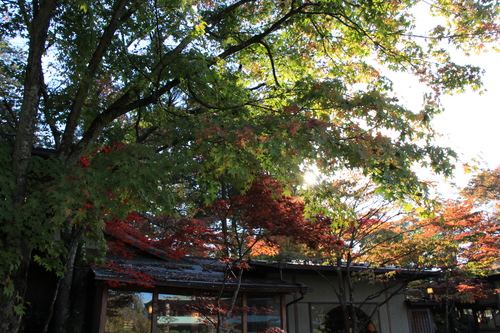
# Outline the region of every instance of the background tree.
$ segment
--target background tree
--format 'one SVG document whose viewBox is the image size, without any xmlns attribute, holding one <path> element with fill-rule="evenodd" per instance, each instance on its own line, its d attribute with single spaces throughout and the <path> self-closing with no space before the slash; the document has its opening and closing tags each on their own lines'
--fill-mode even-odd
<svg viewBox="0 0 500 333">
<path fill-rule="evenodd" d="M 424 189 L 411 168 L 418 163 L 429 165 L 436 172 L 450 174 L 449 150 L 433 146 L 430 120 L 439 110 L 438 98 L 441 93 L 459 90 L 468 85 L 478 89 L 480 69 L 454 63 L 439 45 L 440 40 L 467 50 L 497 39 L 497 5 L 485 3 L 437 1 L 430 9 L 448 18 L 451 24 L 431 30 L 428 40 L 413 36 L 412 2 L 255 1 L 251 0 L 228 1 L 59 1 L 53 0 L 17 2 L 1 1 L 2 22 L 0 30 L 3 52 L 21 44 L 26 57 L 16 57 L 20 70 L 3 72 L 2 82 L 20 82 L 22 89 L 12 86 L 1 102 L 1 129 L 6 131 L 0 147 L 2 191 L 1 210 L 0 328 L 6 332 L 18 331 L 29 263 L 34 249 L 45 266 L 64 277 L 59 296 L 67 299 L 78 250 L 84 243 L 84 234 L 97 236 L 111 212 L 124 218 L 128 212 L 174 213 L 193 204 L 191 193 L 204 193 L 207 204 L 214 199 L 221 185 L 221 176 L 229 176 L 243 189 L 253 182 L 255 171 L 263 169 L 282 180 L 293 178 L 305 162 L 315 163 L 327 174 L 344 167 L 360 167 L 391 196 L 420 196 Z M 391 70 L 411 72 L 431 87 L 421 110 L 408 111 L 394 99 L 391 81 L 376 69 L 373 58 Z M 117 141 L 128 144 L 110 155 L 99 151 Z M 92 152 L 92 166 L 84 173 L 79 163 Z M 47 152 L 32 147 L 55 149 L 55 158 L 47 158 Z M 61 233 L 60 240 L 53 238 L 54 232 Z"/>
<path fill-rule="evenodd" d="M 122 221 L 116 216 L 106 221 L 106 234 L 112 236 L 107 243 L 112 252 L 127 258 L 135 255 L 130 248 L 130 244 L 146 251 L 157 251 L 173 259 L 188 255 L 214 258 L 221 261 L 225 268 L 222 286 L 215 296 L 196 299 L 200 312 L 205 314 L 207 324 L 218 332 L 226 332 L 228 328 L 228 320 L 245 312 L 266 311 L 266 309 L 245 309 L 238 305 L 239 295 L 239 285 L 242 281 L 243 272 L 248 268 L 247 262 L 257 244 L 264 243 L 269 248 L 274 248 L 276 239 L 296 234 L 304 234 L 309 230 L 303 216 L 304 206 L 303 202 L 284 195 L 282 185 L 275 179 L 267 175 L 262 175 L 242 194 L 228 184 L 224 185 L 223 193 L 227 198 L 218 200 L 203 208 L 199 218 L 172 216 L 153 216 L 149 214 L 131 213 Z M 140 278 L 146 287 L 150 287 L 154 279 L 146 273 Z M 123 268 L 113 263 L 106 263 L 107 267 L 123 274 L 128 274 Z M 237 284 L 234 291 L 227 291 L 226 283 Z M 131 271 L 131 278 L 137 279 L 138 272 Z"/>
<path fill-rule="evenodd" d="M 323 265 L 330 265 L 336 268 L 336 279 L 332 280 L 325 276 L 340 304 L 339 319 L 343 324 L 339 327 L 335 326 L 335 332 L 366 332 L 378 308 L 371 309 L 366 315 L 358 309 L 367 302 L 383 293 L 389 295 L 384 302 L 405 290 L 405 284 L 400 280 L 392 279 L 393 275 L 375 274 L 375 270 L 389 263 L 389 258 L 374 257 L 373 252 L 378 252 L 378 247 L 393 241 L 400 235 L 393 232 L 385 232 L 386 226 L 404 212 L 401 206 L 396 200 L 387 200 L 379 193 L 374 183 L 359 173 L 346 171 L 334 180 L 324 180 L 304 188 L 299 192 L 307 204 L 306 213 L 307 218 L 302 224 L 302 231 L 290 233 L 288 237 L 298 246 L 294 260 L 303 257 L 305 261 L 311 261 Z M 362 281 L 378 282 L 381 289 L 361 299 L 357 292 L 357 284 Z M 275 255 L 266 257 L 275 260 L 282 257 L 281 250 L 290 251 L 290 247 L 282 239 Z M 360 271 L 359 266 L 364 266 Z M 380 307 L 384 303 L 378 303 Z"/>
<path fill-rule="evenodd" d="M 403 229 L 406 231 L 394 242 L 387 243 L 379 248 L 375 256 L 390 256 L 394 258 L 392 263 L 399 266 L 426 269 L 439 269 L 442 274 L 440 278 L 422 281 L 419 286 L 415 283 L 413 290 L 426 290 L 431 287 L 434 291 L 433 297 L 444 305 L 445 332 L 450 332 L 457 328 L 455 308 L 455 302 L 473 302 L 477 299 L 487 295 L 487 290 L 492 290 L 482 278 L 493 272 L 498 265 L 497 260 L 500 249 L 498 238 L 500 227 L 498 220 L 489 218 L 475 207 L 471 201 L 457 201 L 447 201 L 432 216 L 424 217 L 420 216 L 406 217 L 389 228 Z"/>
<path fill-rule="evenodd" d="M 110 332 L 129 332 L 146 333 L 150 331 L 150 322 L 145 315 L 148 309 L 146 309 L 143 301 L 139 293 L 127 291 L 122 291 L 110 290 L 110 294 L 108 298 L 109 306 L 107 314 L 106 330 Z"/>
<path fill-rule="evenodd" d="M 323 233 L 330 236 L 331 241 L 320 244 L 319 250 L 311 249 L 310 257 L 315 258 L 324 264 L 329 264 L 337 268 L 337 282 L 332 287 L 340 303 L 343 326 L 339 328 L 338 332 L 369 332 L 372 318 L 378 308 L 371 309 L 369 313 L 365 314 L 356 307 L 362 308 L 364 303 L 384 292 L 389 295 L 383 303 L 404 290 L 405 284 L 400 281 L 393 279 L 391 275 L 375 274 L 375 269 L 388 263 L 383 260 L 372 260 L 372 252 L 376 251 L 380 245 L 393 240 L 398 234 L 384 232 L 385 225 L 402 213 L 402 207 L 395 201 L 386 199 L 378 192 L 374 183 L 357 173 L 346 173 L 343 177 L 319 185 L 313 190 L 312 199 L 319 201 L 324 226 Z M 386 282 L 376 292 L 361 300 L 357 292 L 357 284 L 361 281 L 370 281 L 376 283 Z M 364 269 L 360 270 L 356 269 L 356 265 L 362 265 Z"/>
<path fill-rule="evenodd" d="M 450 318 L 454 318 L 454 302 L 473 301 L 486 295 L 488 290 L 492 290 L 482 278 L 493 272 L 498 265 L 499 246 L 498 241 L 499 224 L 497 219 L 484 214 L 469 200 L 448 201 L 435 207 L 432 213 L 423 208 L 411 209 L 410 205 L 405 206 L 395 201 L 390 201 L 381 196 L 372 182 L 353 173 L 346 173 L 347 177 L 316 184 L 305 198 L 310 216 L 312 207 L 316 207 L 315 212 L 320 214 L 311 218 L 307 237 L 319 241 L 315 243 L 308 242 L 303 238 L 298 240 L 301 244 L 308 245 L 305 251 L 309 260 L 316 260 L 324 264 L 329 263 L 338 268 L 337 284 L 333 287 L 341 305 L 346 333 L 351 329 L 355 332 L 362 331 L 367 324 L 357 319 L 356 309 L 348 305 L 359 301 L 356 297 L 356 284 L 358 280 L 371 279 L 379 281 L 391 278 L 374 275 L 371 269 L 362 270 L 362 275 L 356 272 L 355 265 L 360 264 L 370 266 L 374 269 L 384 266 L 398 267 L 417 272 L 430 269 L 439 269 L 444 277 L 423 281 L 416 290 L 427 290 L 427 286 L 435 289 L 433 297 L 442 300 L 445 307 L 445 313 L 450 313 Z M 446 320 L 447 327 L 457 327 L 457 322 L 452 323 Z M 396 289 L 395 293 L 405 291 L 389 283 L 390 287 Z"/>
<path fill-rule="evenodd" d="M 488 169 L 479 171 L 476 175 L 473 176 L 466 187 L 462 189 L 461 194 L 466 198 L 473 201 L 478 206 L 480 206 L 482 211 L 491 219 L 498 219 L 500 207 L 500 166 L 493 170 Z"/>
<path fill-rule="evenodd" d="M 216 251 L 212 255 L 226 262 L 226 281 L 231 280 L 239 285 L 242 281 L 243 271 L 248 268 L 247 262 L 256 246 L 263 243 L 271 250 L 275 245 L 276 236 L 281 238 L 305 231 L 304 208 L 303 202 L 283 194 L 284 190 L 281 183 L 269 175 L 263 174 L 252 183 L 249 189 L 242 194 L 236 189 L 230 190 L 229 183 L 223 186 L 223 198 L 206 207 L 204 212 L 214 217 L 214 228 L 220 236 L 219 240 L 212 242 Z M 217 313 L 216 327 L 218 332 L 222 332 L 223 324 L 234 315 L 234 310 L 239 294 L 239 287 L 237 287 L 232 296 L 227 312 L 221 312 Z M 220 303 L 225 292 L 223 286 L 215 300 L 217 307 L 221 307 Z"/>
</svg>

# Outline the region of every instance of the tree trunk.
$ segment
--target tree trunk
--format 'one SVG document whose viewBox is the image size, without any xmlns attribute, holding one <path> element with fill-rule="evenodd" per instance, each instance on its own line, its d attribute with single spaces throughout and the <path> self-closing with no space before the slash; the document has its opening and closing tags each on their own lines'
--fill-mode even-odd
<svg viewBox="0 0 500 333">
<path fill-rule="evenodd" d="M 457 312 L 455 309 L 455 303 L 452 299 L 452 301 L 450 301 L 448 305 L 448 309 L 449 309 L 447 314 L 450 330 L 450 332 L 459 332 L 460 330 L 460 326 L 459 322 L 457 318 Z"/>
<path fill-rule="evenodd" d="M 336 269 L 338 281 L 339 290 L 338 297 L 342 312 L 344 324 L 344 332 L 349 333 L 349 310 L 347 304 L 344 276 L 342 270 L 342 260 L 340 254 L 337 258 L 337 265 Z"/>
<path fill-rule="evenodd" d="M 359 329 L 355 304 L 355 287 L 353 279 L 350 268 L 352 261 L 349 253 L 346 263 L 346 277 L 348 285 L 349 297 L 349 320 L 350 318 L 349 325 L 353 333 L 358 333 Z"/>
<path fill-rule="evenodd" d="M 71 300 L 75 263 L 77 260 L 77 253 L 80 246 L 80 241 L 83 234 L 83 228 L 78 228 L 67 235 L 68 251 L 66 262 L 66 274 L 62 279 L 57 292 L 57 300 L 55 303 L 54 313 L 50 327 L 51 327 L 50 332 L 59 333 L 65 333 L 69 331 L 70 325 L 69 326 L 71 311 Z"/>
<path fill-rule="evenodd" d="M 445 290 L 445 315 L 444 317 L 445 321 L 446 333 L 450 333 L 451 332 L 449 318 L 449 289 L 448 278 L 445 274 L 446 289 Z"/>
<path fill-rule="evenodd" d="M 47 0 L 40 3 L 40 7 L 33 14 L 33 20 L 29 28 L 31 33 L 29 44 L 29 52 L 24 85 L 23 99 L 17 127 L 12 164 L 15 175 L 16 191 L 12 200 L 12 205 L 18 214 L 16 219 L 1 221 L 6 231 L 1 235 L 4 248 L 11 250 L 17 257 L 10 260 L 16 264 L 11 268 L 7 268 L 1 284 L 0 297 L 0 329 L 6 333 L 14 333 L 19 331 L 21 324 L 21 311 L 27 284 L 27 276 L 32 252 L 26 232 L 26 228 L 21 208 L 27 198 L 27 180 L 32 148 L 35 136 L 35 128 L 42 85 L 42 56 L 45 50 L 45 43 L 48 29 L 52 14 L 57 4 L 57 0 Z"/>
</svg>

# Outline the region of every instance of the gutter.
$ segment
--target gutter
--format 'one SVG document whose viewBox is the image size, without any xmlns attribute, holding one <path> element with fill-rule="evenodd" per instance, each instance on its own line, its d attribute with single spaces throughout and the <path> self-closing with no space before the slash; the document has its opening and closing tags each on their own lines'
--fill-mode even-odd
<svg viewBox="0 0 500 333">
<path fill-rule="evenodd" d="M 289 307 L 294 304 L 295 304 L 304 299 L 305 295 L 307 294 L 308 286 L 302 283 L 301 283 L 290 281 L 283 279 L 283 268 L 281 264 L 278 264 L 279 271 L 280 276 L 280 280 L 285 283 L 290 283 L 290 282 L 300 287 L 299 288 L 300 297 L 291 301 L 291 302 L 285 304 L 285 309 L 287 322 L 285 327 L 288 332 L 289 332 L 288 321 Z M 295 331 L 297 331 L 298 327 L 297 323 L 295 323 Z M 297 321 L 298 319 L 297 314 L 295 317 Z"/>
</svg>

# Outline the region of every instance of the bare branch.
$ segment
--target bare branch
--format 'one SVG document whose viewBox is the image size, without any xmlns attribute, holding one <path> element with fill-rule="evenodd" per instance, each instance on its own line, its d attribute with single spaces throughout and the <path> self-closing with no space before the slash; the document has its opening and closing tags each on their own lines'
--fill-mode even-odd
<svg viewBox="0 0 500 333">
<path fill-rule="evenodd" d="M 261 42 L 259 43 L 265 47 L 268 54 L 269 59 L 270 59 L 272 71 L 275 82 L 278 87 L 280 87 L 278 80 L 274 63 L 274 61 L 271 50 L 269 47 L 264 41 L 259 41 Z"/>
</svg>

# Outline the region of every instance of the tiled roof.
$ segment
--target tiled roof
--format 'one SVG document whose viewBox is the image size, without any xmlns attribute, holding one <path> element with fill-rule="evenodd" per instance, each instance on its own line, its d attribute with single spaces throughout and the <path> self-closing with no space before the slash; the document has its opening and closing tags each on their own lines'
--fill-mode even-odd
<svg viewBox="0 0 500 333">
<path fill-rule="evenodd" d="M 171 287 L 203 291 L 210 290 L 219 290 L 223 284 L 226 291 L 234 290 L 237 286 L 237 281 L 235 277 L 225 278 L 226 264 L 214 258 L 200 258 L 186 257 L 179 259 L 169 259 L 156 250 L 151 253 L 135 248 L 133 253 L 127 252 L 128 256 L 124 256 L 119 253 L 109 253 L 105 265 L 92 267 L 97 281 L 105 281 L 111 284 L 138 285 L 145 288 L 158 287 Z M 293 292 L 300 291 L 303 285 L 279 279 L 268 279 L 265 273 L 254 274 L 250 271 L 244 275 L 238 290 L 245 291 L 272 292 Z"/>
</svg>

